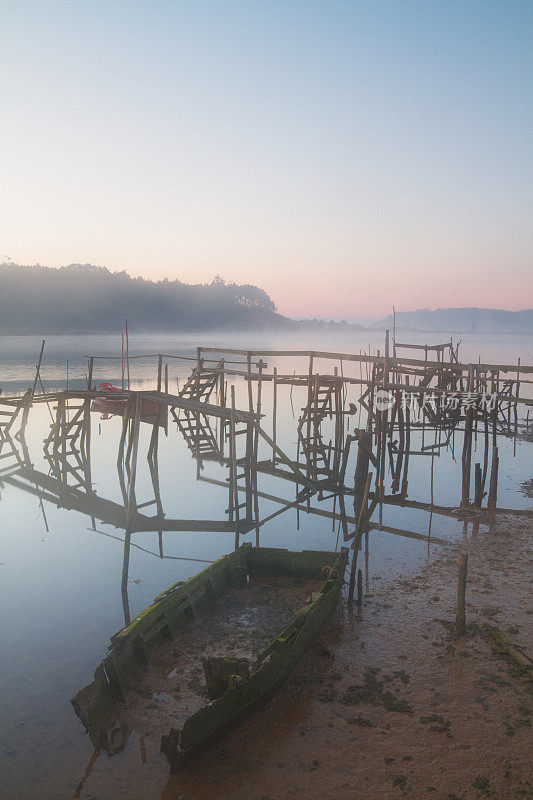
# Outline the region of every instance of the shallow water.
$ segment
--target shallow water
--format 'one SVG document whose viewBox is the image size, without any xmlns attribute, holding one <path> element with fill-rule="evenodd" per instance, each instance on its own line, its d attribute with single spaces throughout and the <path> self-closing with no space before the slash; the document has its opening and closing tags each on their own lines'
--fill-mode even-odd
<svg viewBox="0 0 533 800">
<path fill-rule="evenodd" d="M 188 578 L 234 546 L 234 534 L 222 531 L 164 532 L 160 538 L 157 531 L 133 533 L 128 574 L 126 605 L 121 591 L 125 531 L 75 510 L 63 508 L 6 480 L 0 487 L 0 597 L 2 604 L 0 667 L 0 701 L 3 713 L 0 725 L 0 795 L 8 799 L 85 797 L 91 791 L 99 798 L 159 798 L 168 776 L 164 757 L 142 761 L 138 740 L 132 735 L 123 753 L 110 759 L 101 753 L 78 795 L 79 784 L 93 755 L 93 748 L 70 704 L 71 696 L 89 682 L 108 645 L 110 636 L 124 625 L 126 612 L 133 617 L 170 583 Z M 227 520 L 228 488 L 207 482 L 206 478 L 225 483 L 228 469 L 216 462 L 205 462 L 200 472 L 174 422 L 169 420 L 168 436 L 159 436 L 159 481 L 162 506 L 167 519 Z M 183 385 L 196 357 L 196 345 L 288 349 L 323 349 L 346 353 L 383 349 L 382 333 L 364 333 L 341 339 L 319 337 L 291 339 L 260 335 L 194 339 L 183 337 L 130 337 L 130 355 L 161 352 L 189 357 L 191 361 L 168 359 L 170 392 Z M 371 530 L 360 557 L 368 587 L 397 574 L 412 571 L 441 551 L 440 545 Z M 69 386 L 82 386 L 87 367 L 84 354 L 120 355 L 121 341 L 115 337 L 47 337 L 42 372 L 45 389 L 66 386 L 67 359 Z M 336 549 L 343 543 L 342 530 L 327 517 L 290 508 L 261 527 L 260 541 L 262 545 L 295 549 Z M 91 413 L 90 479 L 97 496 L 121 505 L 123 501 L 116 461 L 122 422 L 118 416 L 107 419 Z M 499 507 L 530 508 L 532 503 L 520 490 L 520 483 L 531 477 L 531 443 L 500 438 Z M 32 384 L 40 343 L 37 337 L 0 337 L 0 386 L 5 394 L 19 393 Z M 383 512 L 383 524 L 451 541 L 472 536 L 472 524 L 421 510 L 386 506 Z M 462 336 L 461 361 L 517 362 L 533 363 L 531 337 Z M 458 433 L 454 448 L 434 459 L 434 502 L 444 506 L 457 506 L 461 491 L 460 455 L 461 439 Z M 279 386 L 277 443 L 294 458 L 296 454 L 297 420 L 305 400 L 305 387 Z M 33 468 L 47 475 L 50 468 L 42 449 L 52 419 L 46 404 L 37 405 L 31 411 L 26 440 Z M 431 457 L 411 458 L 408 498 L 429 502 L 431 495 Z M 141 424 L 137 481 L 137 503 L 154 500 L 154 488 L 146 456 L 152 426 Z M 131 388 L 155 385 L 157 358 L 131 359 Z M 259 491 L 294 501 L 295 484 L 259 473 Z M 93 380 L 122 383 L 121 359 L 97 362 Z M 280 374 L 306 373 L 306 358 L 266 358 L 269 373 L 275 365 Z M 272 384 L 263 384 L 263 428 L 271 434 Z M 247 408 L 247 388 L 242 378 L 235 378 L 237 408 Z M 260 515 L 262 519 L 281 507 L 277 502 L 260 498 Z M 334 501 L 314 496 L 310 507 L 331 512 Z M 365 423 L 358 414 L 347 418 L 348 431 Z M 359 369 L 338 363 L 339 372 L 359 376 Z M 347 402 L 357 402 L 359 389 L 350 387 Z M 259 458 L 270 458 L 268 445 L 261 443 Z M 473 461 L 480 460 L 483 442 L 480 435 Z M 254 530 L 240 539 L 254 542 Z M 143 511 L 149 516 L 156 511 L 148 505 Z M 347 476 L 353 475 L 353 460 L 349 462 Z M 421 340 L 405 334 L 403 340 Z"/>
</svg>

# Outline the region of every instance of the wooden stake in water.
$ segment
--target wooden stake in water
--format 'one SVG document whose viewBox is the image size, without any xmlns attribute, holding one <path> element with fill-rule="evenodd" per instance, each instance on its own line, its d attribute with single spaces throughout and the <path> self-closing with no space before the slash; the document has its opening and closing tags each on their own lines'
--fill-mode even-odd
<svg viewBox="0 0 533 800">
<path fill-rule="evenodd" d="M 235 426 L 235 388 L 232 384 L 231 389 L 230 435 L 229 448 L 230 460 L 229 458 L 230 474 L 230 520 L 235 522 L 235 550 L 237 550 L 240 544 L 239 535 L 240 531 L 239 524 L 239 505 L 237 479 L 236 449 Z"/>
<path fill-rule="evenodd" d="M 348 602 L 353 602 L 353 598 L 354 594 L 357 564 L 357 558 L 363 531 L 363 522 L 368 517 L 368 509 L 367 507 L 369 491 L 372 480 L 372 473 L 368 473 L 363 498 L 358 517 L 352 546 L 354 551 L 352 559 L 351 569 L 349 583 Z"/>
<path fill-rule="evenodd" d="M 277 430 L 277 367 L 273 367 L 273 401 L 272 424 L 272 439 L 275 445 L 276 444 Z M 272 462 L 274 466 L 276 462 L 275 446 L 272 452 Z"/>
<path fill-rule="evenodd" d="M 161 392 L 162 387 L 163 367 L 163 358 L 161 354 L 158 354 L 158 358 L 157 381 L 157 392 Z"/>
<path fill-rule="evenodd" d="M 90 391 L 92 390 L 92 377 L 93 375 L 94 359 L 92 355 L 89 359 L 88 364 L 87 386 L 87 390 Z"/>
<path fill-rule="evenodd" d="M 248 352 L 247 357 L 247 374 L 248 394 L 249 408 L 249 412 L 253 414 L 254 412 L 253 396 L 252 381 L 252 373 L 251 354 L 252 353 Z"/>
<path fill-rule="evenodd" d="M 137 504 L 135 492 L 140 422 L 142 399 L 141 395 L 136 395 L 135 402 L 135 412 L 131 436 L 131 457 L 126 509 L 126 524 L 121 585 L 121 590 L 126 626 L 131 622 L 130 617 L 127 590 L 129 567 L 131 537 L 134 517 L 137 512 Z"/>
<path fill-rule="evenodd" d="M 256 546 L 259 546 L 259 536 L 260 532 L 259 519 L 259 505 L 257 481 L 257 467 L 258 453 L 259 431 L 259 421 L 261 416 L 262 382 L 263 361 L 260 359 L 258 366 L 257 395 L 257 405 L 256 409 L 257 419 L 257 423 L 254 427 L 253 452 L 252 461 L 252 483 L 254 507 L 254 514 L 256 525 Z"/>
<path fill-rule="evenodd" d="M 392 341 L 393 345 L 393 357 L 396 358 L 396 316 L 395 307 L 393 304 L 393 337 Z"/>
<path fill-rule="evenodd" d="M 471 469 L 472 445 L 472 435 L 474 412 L 472 408 L 467 408 L 465 415 L 465 422 L 463 446 L 462 459 L 462 492 L 461 507 L 466 507 L 470 505 L 470 491 Z"/>
<path fill-rule="evenodd" d="M 127 385 L 127 389 L 130 390 L 130 379 L 129 356 L 129 345 L 128 326 L 128 322 L 126 317 L 125 324 L 125 329 L 126 351 L 126 367 Z"/>
<path fill-rule="evenodd" d="M 37 383 L 40 378 L 40 371 L 45 343 L 45 340 L 42 341 L 40 352 L 37 365 L 36 366 L 36 370 L 35 377 L 32 389 L 31 396 L 33 398 L 36 389 Z"/>
<path fill-rule="evenodd" d="M 498 447 L 494 445 L 493 450 L 489 489 L 487 507 L 493 511 L 497 505 L 497 498 L 498 476 L 499 464 Z"/>
<path fill-rule="evenodd" d="M 482 472 L 480 463 L 475 463 L 475 495 L 474 506 L 477 508 L 481 508 L 483 494 L 482 485 Z"/>
</svg>

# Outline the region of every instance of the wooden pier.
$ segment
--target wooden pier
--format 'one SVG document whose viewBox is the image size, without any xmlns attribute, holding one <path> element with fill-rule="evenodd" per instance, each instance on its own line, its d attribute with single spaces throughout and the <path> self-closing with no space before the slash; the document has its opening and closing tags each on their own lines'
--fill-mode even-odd
<svg viewBox="0 0 533 800">
<path fill-rule="evenodd" d="M 454 342 L 426 345 L 391 342 L 387 331 L 383 353 L 197 348 L 196 357 L 164 355 L 121 356 L 121 385 L 117 392 L 105 384 L 98 388 L 97 372 L 109 357 L 87 356 L 86 388 L 45 392 L 40 374 L 41 352 L 34 383 L 23 396 L 0 398 L 0 480 L 66 508 L 74 509 L 91 517 L 93 530 L 97 522 L 124 529 L 126 550 L 134 533 L 158 531 L 161 544 L 164 531 L 232 532 L 239 547 L 243 536 L 255 530 L 257 545 L 262 526 L 293 508 L 299 514 L 317 514 L 339 525 L 343 541 L 352 541 L 353 554 L 350 589 L 353 596 L 361 537 L 370 530 L 441 543 L 442 538 L 384 525 L 383 513 L 386 506 L 422 509 L 431 515 L 468 516 L 498 512 L 499 443 L 502 436 L 517 441 L 520 418 L 533 404 L 527 388 L 533 383 L 533 367 L 521 364 L 462 363 Z M 162 418 L 169 417 L 196 462 L 197 479 L 227 488 L 228 500 L 223 519 L 213 520 L 167 518 L 164 512 L 159 487 L 158 449 Z M 123 504 L 98 496 L 91 482 L 91 416 L 107 402 L 123 421 L 117 459 L 117 470 Z M 461 487 L 456 506 L 446 508 L 434 501 L 435 463 L 448 450 L 460 461 Z M 46 402 L 52 422 L 42 447 L 50 474 L 34 469 L 24 437 L 32 407 Z M 136 479 L 141 422 L 152 427 L 147 457 L 154 496 L 143 502 L 136 501 Z M 409 475 L 415 458 L 425 460 L 430 478 L 430 501 L 409 496 Z M 154 388 L 130 388 L 137 358 L 154 361 Z M 292 409 L 295 453 L 280 447 L 280 420 Z M 171 391 L 172 365 L 189 360 L 192 369 L 177 392 Z M 290 492 L 268 493 L 261 488 L 261 476 L 279 479 Z M 204 467 L 209 461 L 226 470 L 225 480 L 203 477 Z M 262 498 L 279 504 L 278 510 L 261 517 Z M 303 369 L 291 373 L 282 367 L 284 359 L 299 360 Z M 482 444 L 479 460 L 473 461 L 475 441 Z M 333 500 L 333 511 L 319 506 L 323 500 Z M 129 555 L 123 566 L 127 575 Z M 293 392 L 299 397 L 294 408 Z"/>
</svg>

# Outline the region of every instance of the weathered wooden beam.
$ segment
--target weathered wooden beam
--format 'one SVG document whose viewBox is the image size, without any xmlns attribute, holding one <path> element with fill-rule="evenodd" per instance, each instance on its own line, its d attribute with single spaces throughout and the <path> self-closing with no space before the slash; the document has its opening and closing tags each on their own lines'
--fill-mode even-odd
<svg viewBox="0 0 533 800">
<path fill-rule="evenodd" d="M 367 363 L 385 364 L 385 357 L 346 353 L 331 352 L 327 351 L 292 350 L 245 350 L 210 347 L 201 347 L 202 352 L 227 353 L 235 355 L 252 356 L 279 356 L 310 357 L 312 354 L 314 359 L 322 358 Z M 413 366 L 428 368 L 448 369 L 454 372 L 463 372 L 467 373 L 472 365 L 462 363 L 438 361 L 432 361 L 424 359 L 412 359 L 397 357 L 388 359 L 390 367 Z M 480 363 L 473 365 L 477 371 L 498 370 L 502 372 L 517 372 L 517 364 L 490 364 Z M 533 366 L 520 365 L 520 374 L 533 374 Z"/>
</svg>

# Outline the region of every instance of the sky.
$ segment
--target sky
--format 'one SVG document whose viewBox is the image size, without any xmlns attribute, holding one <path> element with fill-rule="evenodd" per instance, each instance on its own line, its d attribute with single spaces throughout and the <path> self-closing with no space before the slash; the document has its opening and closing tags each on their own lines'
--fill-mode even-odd
<svg viewBox="0 0 533 800">
<path fill-rule="evenodd" d="M 292 316 L 358 319 L 424 307 L 477 306 L 517 309 L 533 306 L 532 144 L 533 2 L 513 0 L 205 0 L 64 0 L 0 0 L 0 256 L 22 264 L 92 263 L 154 279 L 177 278 L 185 282 L 210 282 L 217 273 L 228 281 L 257 284 L 269 293 L 281 312 Z"/>
</svg>

